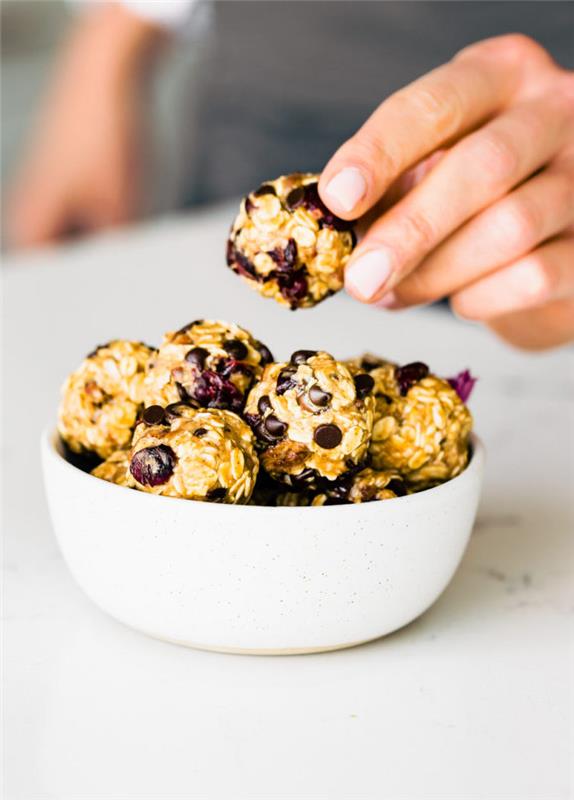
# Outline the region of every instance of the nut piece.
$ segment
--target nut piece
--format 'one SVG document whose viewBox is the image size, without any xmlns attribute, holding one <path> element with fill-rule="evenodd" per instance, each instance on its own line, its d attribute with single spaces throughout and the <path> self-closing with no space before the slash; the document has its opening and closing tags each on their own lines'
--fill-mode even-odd
<svg viewBox="0 0 574 800">
<path fill-rule="evenodd" d="M 134 427 L 143 399 L 143 383 L 146 366 L 154 351 L 142 343 L 120 340 L 116 340 L 99 347 L 84 360 L 78 369 L 67 378 L 62 389 L 62 396 L 59 410 L 58 429 L 61 436 L 71 450 L 76 453 L 89 452 L 105 459 L 115 451 L 129 445 Z"/>
<path fill-rule="evenodd" d="M 315 486 L 323 479 L 333 480 L 359 464 L 365 458 L 372 431 L 374 402 L 372 384 L 365 373 L 353 377 L 347 367 L 325 352 L 298 351 L 293 354 L 289 363 L 274 363 L 267 366 L 259 383 L 251 390 L 246 404 L 245 417 L 253 429 L 262 450 L 261 458 L 262 466 L 276 480 L 293 487 Z"/>
<path fill-rule="evenodd" d="M 266 364 L 272 361 L 272 356 L 267 347 L 255 339 L 249 332 L 234 324 L 220 321 L 197 320 L 176 332 L 167 332 L 145 380 L 144 391 L 146 405 L 157 404 L 163 406 L 183 400 L 199 407 L 217 408 L 240 412 L 243 408 L 247 392 Z"/>
<path fill-rule="evenodd" d="M 388 363 L 369 372 L 375 383 L 374 391 L 376 400 L 375 417 L 372 440 L 369 451 L 373 468 L 397 470 L 409 484 L 419 489 L 448 480 L 461 472 L 467 464 L 469 435 L 472 427 L 472 416 L 449 383 L 429 373 L 427 366 L 419 362 L 399 367 Z"/>
<path fill-rule="evenodd" d="M 130 453 L 130 449 L 122 449 L 115 452 L 104 461 L 91 471 L 91 474 L 99 478 L 118 485 L 130 488 L 135 488 L 135 482 L 129 471 Z"/>
<path fill-rule="evenodd" d="M 247 425 L 235 414 L 229 411 L 195 409 L 180 403 L 166 408 L 163 421 L 158 421 L 159 414 L 154 412 L 151 425 L 146 422 L 146 411 L 135 430 L 130 457 L 130 471 L 138 489 L 157 494 L 196 500 L 209 500 L 232 504 L 246 504 L 250 499 L 257 476 L 259 466 L 252 433 Z"/>
<path fill-rule="evenodd" d="M 239 213 L 233 224 L 227 247 L 227 264 L 265 297 L 271 297 L 292 309 L 311 307 L 343 288 L 344 268 L 355 245 L 353 223 L 338 218 L 322 203 L 317 190 L 318 175 L 297 173 L 265 183 L 242 201 Z"/>
</svg>

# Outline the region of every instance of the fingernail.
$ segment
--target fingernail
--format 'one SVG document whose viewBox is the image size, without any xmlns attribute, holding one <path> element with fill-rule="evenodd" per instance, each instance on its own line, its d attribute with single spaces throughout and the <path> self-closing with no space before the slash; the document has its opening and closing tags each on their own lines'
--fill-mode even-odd
<svg viewBox="0 0 574 800">
<path fill-rule="evenodd" d="M 361 299 L 368 301 L 380 291 L 388 280 L 392 271 L 390 250 L 380 248 L 376 250 L 369 251 L 359 257 L 348 266 L 345 273 L 345 283 L 348 290 L 353 294 L 359 295 Z"/>
<path fill-rule="evenodd" d="M 334 203 L 345 211 L 350 212 L 365 195 L 367 188 L 366 180 L 360 170 L 354 167 L 349 167 L 343 169 L 330 180 L 325 189 L 325 193 Z"/>
<path fill-rule="evenodd" d="M 395 309 L 400 308 L 401 304 L 398 300 L 397 296 L 394 291 L 389 291 L 380 299 L 374 304 L 378 307 L 385 309 Z"/>
</svg>

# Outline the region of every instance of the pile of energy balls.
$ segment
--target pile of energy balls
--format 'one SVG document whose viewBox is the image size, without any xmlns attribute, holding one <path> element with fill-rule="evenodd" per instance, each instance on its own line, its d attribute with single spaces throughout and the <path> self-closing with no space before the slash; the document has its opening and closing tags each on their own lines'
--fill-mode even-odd
<svg viewBox="0 0 574 800">
<path fill-rule="evenodd" d="M 420 361 L 401 366 L 370 354 L 343 362 L 324 351 L 296 350 L 287 362 L 275 362 L 269 348 L 238 325 L 216 320 L 197 320 L 174 332 L 166 333 L 158 350 L 140 342 L 114 340 L 93 350 L 64 384 L 57 425 L 68 459 L 99 478 L 129 488 L 165 496 L 222 503 L 273 506 L 316 506 L 386 500 L 435 486 L 458 475 L 467 466 L 472 417 L 465 404 L 475 383 L 468 370 L 451 379 L 438 378 Z M 297 174 L 266 183 L 242 201 L 240 212 L 233 225 L 227 250 L 228 264 L 261 292 L 292 308 L 310 307 L 342 288 L 344 267 L 356 241 L 350 223 L 338 219 L 322 204 L 317 191 L 317 175 Z"/>
</svg>

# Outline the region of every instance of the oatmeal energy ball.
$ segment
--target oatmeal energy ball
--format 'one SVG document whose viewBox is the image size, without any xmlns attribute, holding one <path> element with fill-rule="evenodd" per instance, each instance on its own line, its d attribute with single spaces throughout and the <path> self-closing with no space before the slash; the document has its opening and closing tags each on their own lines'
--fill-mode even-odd
<svg viewBox="0 0 574 800">
<path fill-rule="evenodd" d="M 247 393 L 255 379 L 259 377 L 264 366 L 273 360 L 267 347 L 253 337 L 249 332 L 234 324 L 220 321 L 206 320 L 196 320 L 178 331 L 166 333 L 145 379 L 144 396 L 146 405 L 163 405 L 183 401 L 202 407 L 226 409 L 238 412 L 242 410 Z"/>
<path fill-rule="evenodd" d="M 363 373 L 352 376 L 348 368 L 325 352 L 299 350 L 292 354 L 290 363 L 273 363 L 266 367 L 260 380 L 250 392 L 245 411 L 245 417 L 253 429 L 262 450 L 260 463 L 272 478 L 291 486 L 316 486 L 322 479 L 333 480 L 361 463 L 365 457 L 372 432 L 374 401 L 372 394 L 373 379 Z"/>
<path fill-rule="evenodd" d="M 449 382 L 431 374 L 425 364 L 417 362 L 400 367 L 388 363 L 374 369 L 368 374 L 374 379 L 376 404 L 372 441 L 369 450 L 372 466 L 377 469 L 397 470 L 410 485 L 421 488 L 448 480 L 461 472 L 467 464 L 469 437 L 472 426 L 471 414 Z"/>
<path fill-rule="evenodd" d="M 63 387 L 58 420 L 59 433 L 69 448 L 76 453 L 94 453 L 104 459 L 130 443 L 133 429 L 142 404 L 144 372 L 153 350 L 142 343 L 120 340 L 115 340 L 100 346 L 84 360 L 78 369 L 68 377 Z"/>
<path fill-rule="evenodd" d="M 91 471 L 91 475 L 115 484 L 130 488 L 135 488 L 135 482 L 129 471 L 130 457 L 130 449 L 122 449 L 115 452 Z"/>
<path fill-rule="evenodd" d="M 267 182 L 251 193 L 242 201 L 239 213 L 233 224 L 227 247 L 227 262 L 230 268 L 264 296 L 273 298 L 292 309 L 311 307 L 342 288 L 344 268 L 355 244 L 355 236 L 352 227 L 353 223 L 342 220 L 329 211 L 320 199 L 317 187 L 318 175 L 298 173 Z"/>
<path fill-rule="evenodd" d="M 245 504 L 249 501 L 258 474 L 258 462 L 252 431 L 237 415 L 229 411 L 196 409 L 182 403 L 175 403 L 164 409 L 159 405 L 147 407 L 134 433 L 129 469 L 137 488 L 147 492 L 186 499 L 215 501 L 232 504 Z"/>
</svg>

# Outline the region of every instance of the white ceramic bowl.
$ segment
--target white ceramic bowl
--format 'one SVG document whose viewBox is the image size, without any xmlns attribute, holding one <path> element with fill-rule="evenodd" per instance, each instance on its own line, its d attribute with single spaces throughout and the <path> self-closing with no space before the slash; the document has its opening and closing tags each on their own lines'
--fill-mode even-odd
<svg viewBox="0 0 574 800">
<path fill-rule="evenodd" d="M 410 496 L 364 504 L 310 508 L 271 508 L 203 503 L 157 496 L 113 485 L 79 470 L 63 459 L 56 434 L 45 432 L 41 443 L 46 490 L 55 532 L 67 563 L 78 584 L 95 603 L 115 618 L 149 635 L 189 646 L 224 651 L 270 654 L 317 652 L 351 646 L 390 633 L 421 615 L 445 589 L 460 561 L 472 529 L 481 487 L 484 457 L 483 444 L 474 436 L 471 463 L 461 475 L 438 487 Z"/>
</svg>

